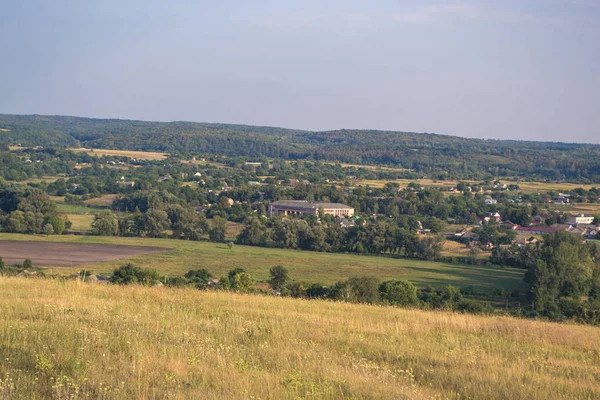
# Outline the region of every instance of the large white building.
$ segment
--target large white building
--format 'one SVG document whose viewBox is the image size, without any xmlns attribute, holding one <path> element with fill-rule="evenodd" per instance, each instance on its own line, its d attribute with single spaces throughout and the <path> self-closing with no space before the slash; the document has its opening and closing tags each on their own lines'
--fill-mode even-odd
<svg viewBox="0 0 600 400">
<path fill-rule="evenodd" d="M 324 214 L 343 217 L 350 217 L 354 216 L 354 208 L 340 203 L 315 202 L 292 200 L 282 200 L 269 204 L 269 215 L 272 216 L 280 214 L 289 215 L 308 215 L 306 214 L 318 215 L 320 209 L 323 209 Z"/>
<path fill-rule="evenodd" d="M 572 216 L 569 221 L 569 224 L 572 225 L 586 224 L 590 224 L 594 221 L 595 217 L 585 214 L 580 214 L 576 216 Z"/>
</svg>

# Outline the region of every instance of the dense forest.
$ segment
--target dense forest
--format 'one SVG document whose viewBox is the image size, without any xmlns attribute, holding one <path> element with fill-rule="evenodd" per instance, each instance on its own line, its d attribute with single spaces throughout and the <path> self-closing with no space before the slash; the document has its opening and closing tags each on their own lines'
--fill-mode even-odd
<svg viewBox="0 0 600 400">
<path fill-rule="evenodd" d="M 307 159 L 337 161 L 350 163 L 387 165 L 410 169 L 420 175 L 437 179 L 484 179 L 515 176 L 542 179 L 575 181 L 585 183 L 600 183 L 600 145 L 520 141 L 507 141 L 472 139 L 432 134 L 365 130 L 346 130 L 315 132 L 255 126 L 182 122 L 152 122 L 106 119 L 96 119 L 62 116 L 16 115 L 0 114 L 0 143 L 33 146 L 84 146 L 88 147 L 154 151 L 187 154 L 214 154 L 254 158 L 265 157 L 296 160 Z"/>
</svg>

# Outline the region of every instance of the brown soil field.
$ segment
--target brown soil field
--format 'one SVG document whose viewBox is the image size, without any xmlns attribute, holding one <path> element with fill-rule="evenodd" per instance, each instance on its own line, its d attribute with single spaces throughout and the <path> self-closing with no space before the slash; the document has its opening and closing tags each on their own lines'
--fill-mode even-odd
<svg viewBox="0 0 600 400">
<path fill-rule="evenodd" d="M 7 265 L 22 263 L 25 259 L 29 258 L 32 262 L 34 266 L 43 267 L 69 267 L 81 265 L 87 265 L 95 263 L 113 260 L 167 250 L 167 248 L 146 246 L 115 245 L 105 244 L 92 244 L 45 242 L 21 241 L 10 241 L 0 240 L 0 256 Z"/>
</svg>

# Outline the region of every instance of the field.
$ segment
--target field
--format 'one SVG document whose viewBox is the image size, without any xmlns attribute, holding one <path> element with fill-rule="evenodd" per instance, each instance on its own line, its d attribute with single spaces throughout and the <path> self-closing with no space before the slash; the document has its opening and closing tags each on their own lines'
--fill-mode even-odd
<svg viewBox="0 0 600 400">
<path fill-rule="evenodd" d="M 584 184 L 578 184 L 559 182 L 526 182 L 507 180 L 500 180 L 505 184 L 515 184 L 519 185 L 520 191 L 527 193 L 534 193 L 550 191 L 569 191 L 578 188 L 583 188 L 587 190 L 600 185 Z M 389 182 L 395 182 L 402 188 L 406 188 L 410 182 L 414 182 L 418 183 L 425 187 L 450 188 L 455 186 L 460 181 L 450 180 L 414 179 L 397 179 L 395 180 L 357 180 L 353 181 L 353 186 L 364 186 L 368 185 L 374 188 L 383 188 Z M 474 181 L 464 180 L 460 182 L 471 183 L 479 183 Z"/>
<path fill-rule="evenodd" d="M 82 282 L 0 277 L 0 358 L 0 398 L 190 399 L 194 398 L 295 399 L 299 398 L 322 399 L 585 399 L 600 398 L 600 329 L 593 327 L 522 320 L 505 317 L 488 317 L 318 301 L 312 301 L 182 289 L 89 285 Z"/>
<path fill-rule="evenodd" d="M 523 281 L 523 270 L 488 266 L 469 266 L 395 258 L 276 249 L 234 245 L 230 250 L 226 245 L 206 242 L 161 239 L 75 236 L 42 236 L 10 234 L 1 233 L 0 240 L 37 241 L 30 242 L 32 250 L 40 242 L 85 243 L 100 243 L 171 248 L 161 252 L 124 258 L 117 261 L 107 261 L 95 264 L 91 262 L 84 264 L 78 268 L 52 268 L 50 273 L 71 273 L 83 268 L 99 273 L 110 273 L 115 268 L 129 261 L 139 266 L 155 268 L 163 275 L 173 276 L 185 274 L 188 270 L 204 268 L 217 277 L 226 275 L 229 270 L 238 267 L 243 267 L 258 281 L 266 281 L 269 276 L 269 269 L 275 265 L 282 265 L 288 269 L 292 280 L 331 284 L 352 276 L 373 275 L 381 279 L 406 279 L 421 287 L 426 285 L 443 286 L 450 284 L 460 287 L 472 286 L 479 293 L 489 294 L 496 288 L 503 288 L 509 292 L 514 290 L 525 291 L 526 287 Z"/>
<path fill-rule="evenodd" d="M 85 152 L 90 155 L 99 157 L 104 156 L 117 156 L 135 158 L 139 160 L 162 160 L 167 158 L 168 154 L 164 153 L 156 152 L 136 151 L 122 150 L 98 149 L 78 148 L 72 148 L 68 150 L 76 152 Z"/>
<path fill-rule="evenodd" d="M 129 246 L 101 244 L 61 243 L 0 240 L 0 253 L 4 262 L 10 265 L 24 262 L 24 258 L 28 258 L 37 266 L 50 266 L 69 267 L 111 260 L 116 260 L 129 257 L 146 254 L 153 253 L 164 250 L 166 248 L 143 246 Z"/>
</svg>

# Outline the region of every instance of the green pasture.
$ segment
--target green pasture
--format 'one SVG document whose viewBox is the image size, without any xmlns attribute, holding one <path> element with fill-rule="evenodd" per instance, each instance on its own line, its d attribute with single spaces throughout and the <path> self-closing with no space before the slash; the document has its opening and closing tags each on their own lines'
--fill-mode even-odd
<svg viewBox="0 0 600 400">
<path fill-rule="evenodd" d="M 515 290 L 524 291 L 523 270 L 488 266 L 472 266 L 386 257 L 314 252 L 294 250 L 265 248 L 235 245 L 231 248 L 224 244 L 164 239 L 76 236 L 50 236 L 10 234 L 0 233 L 0 240 L 49 241 L 83 243 L 103 243 L 129 245 L 156 246 L 170 249 L 162 252 L 78 267 L 72 270 L 67 268 L 51 268 L 51 273 L 69 273 L 85 268 L 97 273 L 109 273 L 115 268 L 128 262 L 144 267 L 156 268 L 161 274 L 172 276 L 182 275 L 190 269 L 206 269 L 217 277 L 224 275 L 233 268 L 242 267 L 259 281 L 267 281 L 270 268 L 275 265 L 282 265 L 290 271 L 290 278 L 295 281 L 314 282 L 329 284 L 352 276 L 365 275 L 372 275 L 382 279 L 406 279 L 421 287 L 428 285 L 435 286 L 444 286 L 450 284 L 460 287 L 472 287 L 479 293 L 489 293 L 495 288 L 503 288 L 509 292 Z"/>
</svg>

